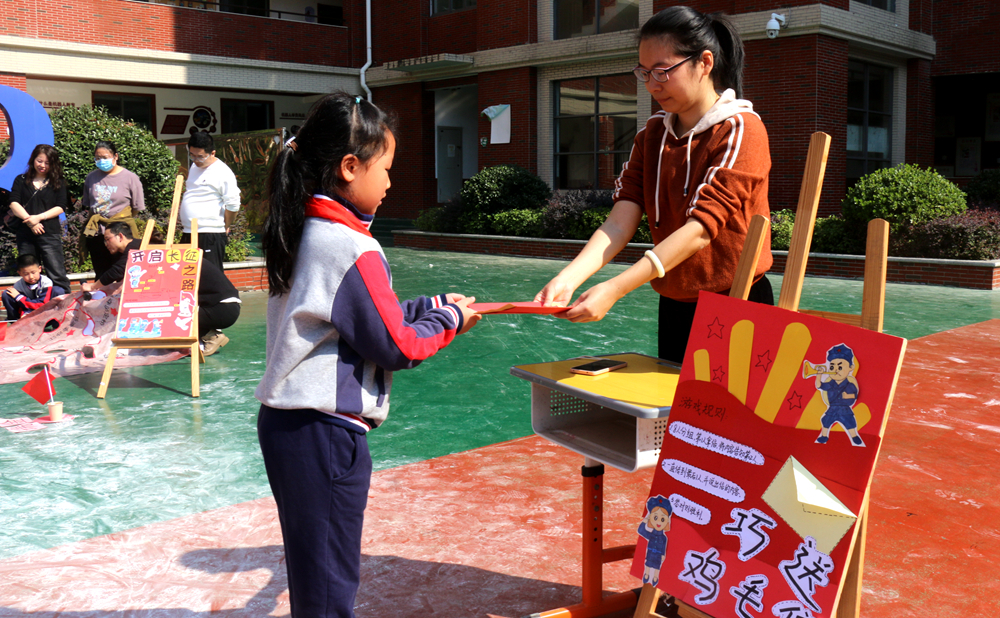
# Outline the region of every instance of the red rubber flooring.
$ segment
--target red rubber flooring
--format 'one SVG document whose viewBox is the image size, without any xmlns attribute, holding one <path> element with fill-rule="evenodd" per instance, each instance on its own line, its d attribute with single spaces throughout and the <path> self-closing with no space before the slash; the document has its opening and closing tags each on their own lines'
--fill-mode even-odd
<svg viewBox="0 0 1000 618">
<path fill-rule="evenodd" d="M 357 617 L 517 617 L 580 601 L 580 456 L 533 436 L 380 472 L 374 476 L 366 524 L 362 580 Z M 910 341 L 872 490 L 862 616 L 904 618 L 945 610 L 956 615 L 992 617 L 1000 614 L 1000 459 L 1000 361 L 1000 319 Z M 262 499 L 0 561 L 0 616 L 50 618 L 244 616 L 283 616 L 289 612 L 276 514 L 271 499 Z M 605 478 L 605 545 L 631 544 L 651 477 L 651 470 L 629 475 L 609 468 Z M 623 562 L 604 567 L 604 589 L 610 592 L 638 587 Z"/>
</svg>

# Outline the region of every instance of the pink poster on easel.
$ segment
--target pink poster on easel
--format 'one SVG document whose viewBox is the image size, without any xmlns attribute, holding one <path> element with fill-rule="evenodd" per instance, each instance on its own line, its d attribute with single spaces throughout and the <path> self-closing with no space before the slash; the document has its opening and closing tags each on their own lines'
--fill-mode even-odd
<svg viewBox="0 0 1000 618">
<path fill-rule="evenodd" d="M 835 609 L 880 445 L 906 342 L 902 339 L 807 315 L 702 292 L 648 500 L 637 523 L 638 541 L 631 574 L 715 618 L 740 617 L 814 618 L 831 616 Z"/>
<path fill-rule="evenodd" d="M 197 305 L 197 293 L 201 256 L 201 250 L 187 245 L 174 247 L 151 247 L 145 250 L 130 250 L 122 288 L 122 301 L 116 329 L 116 337 L 122 339 L 188 338 L 197 335 L 193 331 L 193 323 Z"/>
</svg>

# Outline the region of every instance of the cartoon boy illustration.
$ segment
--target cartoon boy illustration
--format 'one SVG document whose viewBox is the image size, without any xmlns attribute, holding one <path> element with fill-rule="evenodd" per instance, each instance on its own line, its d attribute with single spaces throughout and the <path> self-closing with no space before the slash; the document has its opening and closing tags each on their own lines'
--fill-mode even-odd
<svg viewBox="0 0 1000 618">
<path fill-rule="evenodd" d="M 672 514 L 672 508 L 670 500 L 660 494 L 647 500 L 647 515 L 638 528 L 638 534 L 647 540 L 647 544 L 643 582 L 650 583 L 654 586 L 658 583 L 659 573 L 664 559 L 667 546 L 667 533 L 670 529 L 670 518 Z"/>
<path fill-rule="evenodd" d="M 857 423 L 853 408 L 858 396 L 859 386 L 854 374 L 855 368 L 855 358 L 852 349 L 844 344 L 839 344 L 829 349 L 826 356 L 828 367 L 825 371 L 816 372 L 815 384 L 828 408 L 821 418 L 822 431 L 815 443 L 823 444 L 827 443 L 831 429 L 835 423 L 840 423 L 848 434 L 854 446 L 864 447 L 865 445 L 857 430 Z"/>
</svg>

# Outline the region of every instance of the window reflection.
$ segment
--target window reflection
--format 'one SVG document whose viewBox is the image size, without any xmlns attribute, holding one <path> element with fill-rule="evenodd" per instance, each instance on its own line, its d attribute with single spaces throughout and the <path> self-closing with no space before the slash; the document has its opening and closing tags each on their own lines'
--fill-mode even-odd
<svg viewBox="0 0 1000 618">
<path fill-rule="evenodd" d="M 631 74 L 616 75 L 568 80 L 555 83 L 555 186 L 560 189 L 611 189 L 617 176 L 628 158 L 637 129 L 637 83 Z"/>
</svg>

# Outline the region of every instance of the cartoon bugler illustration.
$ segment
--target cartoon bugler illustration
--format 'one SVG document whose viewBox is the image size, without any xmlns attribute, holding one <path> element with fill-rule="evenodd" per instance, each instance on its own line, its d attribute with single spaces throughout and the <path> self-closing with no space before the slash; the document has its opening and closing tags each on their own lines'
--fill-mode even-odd
<svg viewBox="0 0 1000 618">
<path fill-rule="evenodd" d="M 672 506 L 668 498 L 660 495 L 647 499 L 647 515 L 638 527 L 638 534 L 647 540 L 647 544 L 643 582 L 650 583 L 655 586 L 658 582 L 660 570 L 665 556 L 667 545 L 667 533 L 670 529 L 670 519 L 672 515 Z"/>
<path fill-rule="evenodd" d="M 815 365 L 804 360 L 803 377 L 815 376 L 815 387 L 820 393 L 827 408 L 821 419 L 822 430 L 820 435 L 815 442 L 823 445 L 828 442 L 830 432 L 834 424 L 839 423 L 846 431 L 854 446 L 864 447 L 865 445 L 857 430 L 857 422 L 853 409 L 858 397 L 859 385 L 854 375 L 857 367 L 857 361 L 851 348 L 842 343 L 830 348 L 826 355 L 827 365 Z"/>
<path fill-rule="evenodd" d="M 144 275 L 147 271 L 143 269 L 138 265 L 130 266 L 127 271 L 129 278 L 129 283 L 131 288 L 135 288 L 139 287 L 142 275 Z"/>
</svg>

